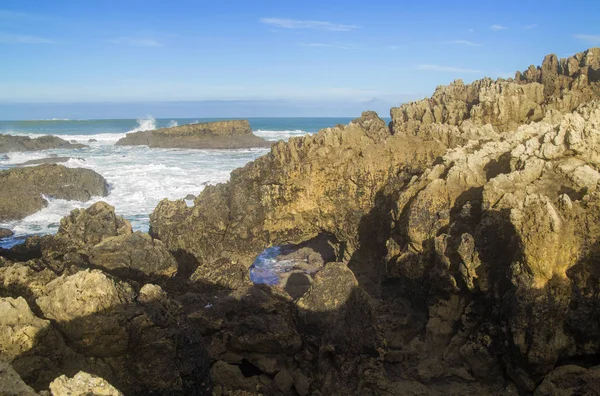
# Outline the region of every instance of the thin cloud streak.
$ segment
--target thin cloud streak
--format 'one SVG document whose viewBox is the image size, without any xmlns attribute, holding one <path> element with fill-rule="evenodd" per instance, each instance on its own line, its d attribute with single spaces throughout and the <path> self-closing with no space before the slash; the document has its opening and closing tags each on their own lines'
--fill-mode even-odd
<svg viewBox="0 0 600 396">
<path fill-rule="evenodd" d="M 444 44 L 452 44 L 469 46 L 476 47 L 483 46 L 483 44 L 477 43 L 467 40 L 454 40 L 450 41 L 444 42 Z"/>
<path fill-rule="evenodd" d="M 147 38 L 140 38 L 123 37 L 109 40 L 109 42 L 114 44 L 134 46 L 143 47 L 159 47 L 163 46 L 163 44 L 153 39 Z"/>
<path fill-rule="evenodd" d="M 494 31 L 506 30 L 507 28 L 501 25 L 496 25 L 498 24 L 490 26 L 490 29 Z"/>
<path fill-rule="evenodd" d="M 579 34 L 574 34 L 573 37 L 580 40 L 584 41 L 590 44 L 600 44 L 600 35 Z"/>
<path fill-rule="evenodd" d="M 314 30 L 337 31 L 349 31 L 357 28 L 357 26 L 353 25 L 338 24 L 336 23 L 324 21 L 300 20 L 281 18 L 260 18 L 261 23 L 280 28 L 291 29 L 307 29 Z"/>
<path fill-rule="evenodd" d="M 430 64 L 422 64 L 415 67 L 415 70 L 428 71 L 444 72 L 467 73 L 482 74 L 483 72 L 479 70 L 454 67 Z"/>
<path fill-rule="evenodd" d="M 523 26 L 523 29 L 526 30 L 531 30 L 536 28 L 537 26 L 537 24 L 529 24 L 531 25 L 527 25 Z"/>
<path fill-rule="evenodd" d="M 321 48 L 333 48 L 338 49 L 349 50 L 360 49 L 357 46 L 341 45 L 322 43 L 300 43 L 300 45 L 308 47 Z"/>
<path fill-rule="evenodd" d="M 9 44 L 54 44 L 54 41 L 46 38 L 36 36 L 0 33 L 0 43 Z"/>
</svg>

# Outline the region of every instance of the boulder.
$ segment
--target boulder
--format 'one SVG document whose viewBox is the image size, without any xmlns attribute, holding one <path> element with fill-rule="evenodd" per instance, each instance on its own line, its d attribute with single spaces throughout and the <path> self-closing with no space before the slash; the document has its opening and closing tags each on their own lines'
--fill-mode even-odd
<svg viewBox="0 0 600 396">
<path fill-rule="evenodd" d="M 35 151 L 53 149 L 78 149 L 88 147 L 78 143 L 71 143 L 55 136 L 41 136 L 36 138 L 32 138 L 25 136 L 15 136 L 4 134 L 0 134 L 0 153 L 12 152 Z"/>
<path fill-rule="evenodd" d="M 45 237 L 42 241 L 41 245 L 43 258 L 48 261 L 59 259 L 68 254 L 73 253 L 82 252 L 86 254 L 89 249 L 98 244 L 105 238 L 132 234 L 131 224 L 120 216 L 116 215 L 113 207 L 104 202 L 100 201 L 92 205 L 86 209 L 75 209 L 66 217 L 61 220 L 60 226 L 58 231 L 55 235 Z"/>
<path fill-rule="evenodd" d="M 248 121 L 244 120 L 232 120 L 192 124 L 154 130 L 128 133 L 125 137 L 119 140 L 115 145 L 146 145 L 150 147 L 204 149 L 235 149 L 257 147 L 269 147 L 271 143 L 253 134 Z"/>
<path fill-rule="evenodd" d="M 52 381 L 49 386 L 51 394 L 57 396 L 63 395 L 76 396 L 85 396 L 89 395 L 100 396 L 123 396 L 123 394 L 104 379 L 81 371 L 70 378 L 64 375 L 61 376 Z"/>
<path fill-rule="evenodd" d="M 154 240 L 147 234 L 138 231 L 132 234 L 115 236 L 105 238 L 99 243 L 89 249 L 89 262 L 93 267 L 100 268 L 108 272 L 119 275 L 124 278 L 141 280 L 154 277 L 171 278 L 177 271 L 177 262 L 159 240 Z"/>
<path fill-rule="evenodd" d="M 0 239 L 6 238 L 15 235 L 13 234 L 15 233 L 10 230 L 5 228 L 1 228 L 0 226 Z"/>
<path fill-rule="evenodd" d="M 127 323 L 140 312 L 133 306 L 134 292 L 129 284 L 112 279 L 99 270 L 84 270 L 70 276 L 62 276 L 50 282 L 46 287 L 46 293 L 35 300 L 45 317 L 53 320 L 72 345 L 79 351 L 88 356 L 103 357 L 117 356 L 125 353 L 129 346 L 129 338 L 127 330 Z"/>
<path fill-rule="evenodd" d="M 91 170 L 78 168 L 68 168 L 61 165 L 52 165 L 48 164 L 38 166 L 0 171 L 0 221 L 4 221 L 21 219 L 42 209 L 47 205 L 46 197 L 86 202 L 93 196 L 108 196 L 108 184 L 102 176 Z"/>
</svg>

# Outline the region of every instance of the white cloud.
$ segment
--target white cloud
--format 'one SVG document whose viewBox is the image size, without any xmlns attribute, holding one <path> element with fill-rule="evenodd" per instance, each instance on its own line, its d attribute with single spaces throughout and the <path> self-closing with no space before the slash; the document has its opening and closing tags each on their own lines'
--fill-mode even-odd
<svg viewBox="0 0 600 396">
<path fill-rule="evenodd" d="M 52 44 L 55 42 L 46 38 L 35 36 L 26 35 L 10 34 L 0 33 L 0 43 L 11 44 Z"/>
<path fill-rule="evenodd" d="M 531 25 L 527 25 L 523 26 L 523 29 L 527 30 L 531 30 L 536 28 L 537 26 L 537 24 L 529 24 Z"/>
<path fill-rule="evenodd" d="M 293 29 L 308 29 L 315 30 L 338 31 L 348 31 L 358 28 L 354 25 L 346 25 L 323 21 L 299 20 L 280 18 L 263 18 L 259 20 L 262 23 L 280 28 Z"/>
<path fill-rule="evenodd" d="M 159 47 L 163 45 L 163 44 L 154 39 L 148 38 L 120 37 L 122 38 L 118 38 L 108 41 L 114 44 L 134 46 L 143 47 Z"/>
<path fill-rule="evenodd" d="M 300 45 L 308 47 L 323 48 L 333 48 L 347 50 L 359 49 L 360 48 L 356 46 L 346 45 L 341 45 L 322 43 L 301 43 Z"/>
<path fill-rule="evenodd" d="M 438 65 L 428 64 L 422 64 L 415 67 L 416 70 L 434 71 L 439 72 L 444 72 L 467 73 L 471 73 L 482 74 L 483 72 L 479 70 L 454 67 Z"/>
<path fill-rule="evenodd" d="M 473 42 L 468 40 L 454 40 L 445 42 L 443 43 L 447 44 L 453 44 L 469 46 L 482 46 L 482 44 Z"/>
<path fill-rule="evenodd" d="M 579 34 L 574 34 L 573 37 L 580 40 L 584 41 L 590 44 L 600 44 L 600 35 Z"/>
<path fill-rule="evenodd" d="M 501 25 L 495 24 L 497 25 L 494 25 L 490 26 L 490 29 L 494 31 L 506 30 L 507 28 Z"/>
</svg>

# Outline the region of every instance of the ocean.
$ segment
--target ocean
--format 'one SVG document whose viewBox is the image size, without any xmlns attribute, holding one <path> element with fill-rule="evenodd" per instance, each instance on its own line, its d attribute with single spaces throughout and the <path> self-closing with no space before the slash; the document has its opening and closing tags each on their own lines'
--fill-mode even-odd
<svg viewBox="0 0 600 396">
<path fill-rule="evenodd" d="M 128 132 L 140 131 L 199 122 L 214 121 L 218 118 L 156 119 L 149 116 L 143 119 L 92 120 L 0 121 L 0 133 L 35 137 L 43 135 L 55 135 L 69 141 L 73 140 L 88 145 L 89 148 L 65 150 L 50 150 L 34 152 L 8 153 L 6 159 L 0 154 L 0 169 L 8 169 L 29 160 L 45 158 L 54 155 L 72 157 L 63 166 L 89 168 L 101 174 L 110 185 L 110 194 L 106 197 L 95 197 L 85 203 L 48 198 L 49 205 L 41 211 L 19 221 L 0 223 L 0 227 L 8 228 L 15 232 L 15 236 L 0 241 L 0 246 L 6 248 L 23 241 L 27 236 L 53 233 L 57 231 L 61 218 L 76 208 L 84 208 L 99 200 L 103 200 L 114 206 L 118 215 L 122 215 L 131 222 L 134 230 L 148 231 L 149 225 L 149 215 L 162 198 L 182 199 L 189 194 L 197 195 L 208 185 L 227 181 L 231 171 L 267 153 L 269 149 L 214 150 L 163 149 L 134 146 L 114 146 L 116 142 Z M 353 118 L 248 118 L 255 134 L 271 141 L 286 140 L 292 137 L 316 133 L 320 129 L 350 122 Z"/>
</svg>

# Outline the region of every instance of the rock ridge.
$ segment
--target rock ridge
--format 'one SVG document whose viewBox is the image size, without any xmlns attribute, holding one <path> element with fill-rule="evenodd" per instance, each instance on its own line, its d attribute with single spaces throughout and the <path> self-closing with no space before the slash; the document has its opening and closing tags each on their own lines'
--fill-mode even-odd
<svg viewBox="0 0 600 396">
<path fill-rule="evenodd" d="M 145 145 L 150 147 L 173 148 L 210 149 L 234 149 L 258 147 L 269 147 L 271 143 L 253 134 L 249 122 L 245 120 L 229 120 L 185 125 L 148 131 L 142 131 L 129 133 L 115 144 L 118 145 Z"/>
</svg>

